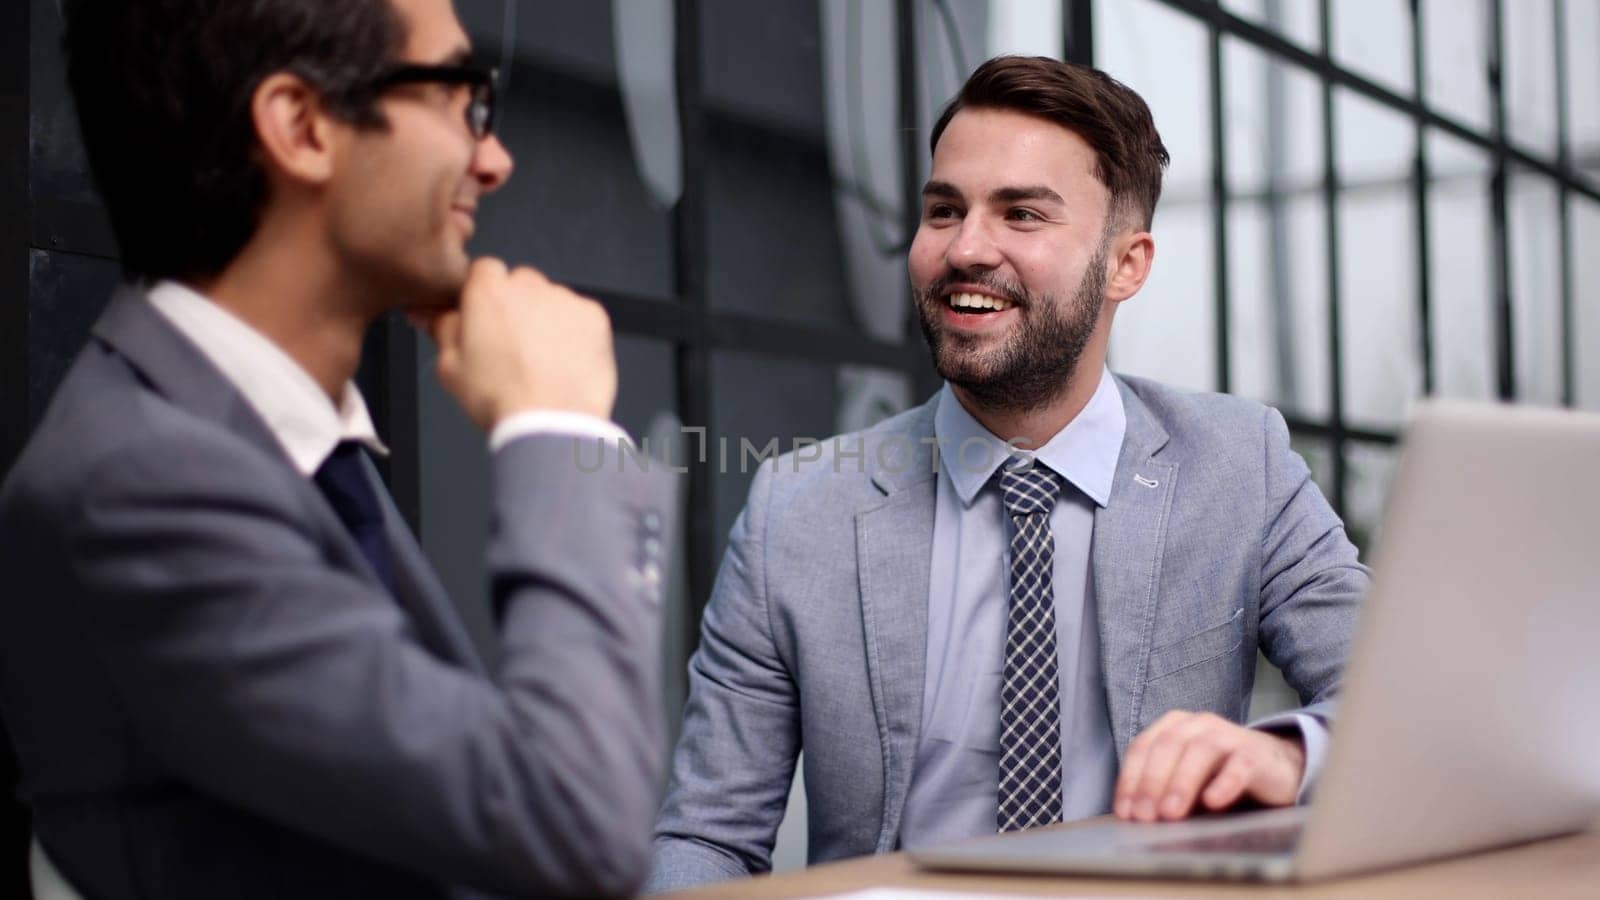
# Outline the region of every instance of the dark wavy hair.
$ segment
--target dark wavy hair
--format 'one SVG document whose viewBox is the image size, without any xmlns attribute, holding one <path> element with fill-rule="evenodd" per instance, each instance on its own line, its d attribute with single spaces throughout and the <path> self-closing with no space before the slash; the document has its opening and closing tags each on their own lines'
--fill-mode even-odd
<svg viewBox="0 0 1600 900">
<path fill-rule="evenodd" d="M 251 115 L 252 94 L 267 77 L 280 71 L 296 74 L 319 92 L 331 113 L 361 128 L 384 127 L 372 85 L 397 58 L 406 42 L 406 26 L 389 0 L 68 0 L 66 7 L 67 78 L 75 100 L 90 167 L 118 239 L 125 273 L 134 279 L 193 278 L 218 274 L 235 258 L 256 231 L 267 197 L 266 175 L 256 160 L 258 142 Z"/>
<path fill-rule="evenodd" d="M 1045 57 L 999 56 L 982 64 L 945 108 L 933 129 L 929 150 L 934 149 L 953 116 L 963 108 L 992 108 L 1012 110 L 1044 118 L 1080 135 L 1097 154 L 1097 176 L 1109 190 L 1112 221 L 1124 217 L 1149 229 L 1162 187 L 1163 171 L 1170 160 L 1145 102 L 1136 92 L 1097 69 Z"/>
</svg>

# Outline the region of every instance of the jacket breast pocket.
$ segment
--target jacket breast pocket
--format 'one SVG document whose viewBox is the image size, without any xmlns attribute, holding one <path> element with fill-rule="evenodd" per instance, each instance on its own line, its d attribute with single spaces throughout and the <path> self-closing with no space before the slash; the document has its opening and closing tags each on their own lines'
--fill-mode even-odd
<svg viewBox="0 0 1600 900">
<path fill-rule="evenodd" d="M 1241 607 L 1228 620 L 1152 650 L 1148 667 L 1148 680 L 1152 681 L 1231 654 L 1239 648 L 1243 640 L 1244 611 Z"/>
</svg>

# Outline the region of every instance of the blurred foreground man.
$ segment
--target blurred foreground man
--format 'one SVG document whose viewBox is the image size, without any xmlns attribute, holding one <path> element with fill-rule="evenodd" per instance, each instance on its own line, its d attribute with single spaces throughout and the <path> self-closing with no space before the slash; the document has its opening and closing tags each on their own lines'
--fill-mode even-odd
<svg viewBox="0 0 1600 900">
<path fill-rule="evenodd" d="M 433 897 L 465 888 L 536 896 L 627 894 L 644 877 L 661 773 L 656 558 L 666 554 L 667 476 L 578 472 L 575 442 L 607 434 L 617 381 L 608 321 L 601 308 L 532 272 L 466 256 L 477 203 L 509 178 L 513 161 L 492 134 L 494 88 L 446 0 L 85 0 L 68 5 L 69 76 L 92 166 L 119 239 L 131 286 L 114 297 L 6 485 L 0 504 L 0 693 L 41 847 L 79 893 L 91 898 Z M 491 438 L 494 523 L 489 558 L 503 663 L 491 674 L 477 657 L 459 617 L 386 494 L 368 457 L 385 453 L 352 380 L 367 326 L 395 308 L 432 327 L 443 384 Z"/>
<path fill-rule="evenodd" d="M 665 889 L 766 871 L 797 756 L 803 748 L 811 862 L 1008 831 L 1115 811 L 1128 820 L 1170 820 L 1247 801 L 1283 806 L 1304 795 L 1323 753 L 1334 694 L 1368 575 L 1273 410 L 1231 396 L 1188 394 L 1104 368 L 1114 312 L 1145 283 L 1156 251 L 1150 228 L 1168 156 L 1142 99 L 1101 72 L 1043 58 L 993 59 L 975 72 L 934 128 L 932 169 L 908 266 L 925 333 L 946 386 L 925 405 L 863 432 L 828 441 L 821 461 L 782 458 L 759 471 L 731 537 L 690 668 L 691 692 L 658 831 L 650 888 Z M 1245 728 L 1258 645 L 1283 671 L 1305 707 Z"/>
</svg>

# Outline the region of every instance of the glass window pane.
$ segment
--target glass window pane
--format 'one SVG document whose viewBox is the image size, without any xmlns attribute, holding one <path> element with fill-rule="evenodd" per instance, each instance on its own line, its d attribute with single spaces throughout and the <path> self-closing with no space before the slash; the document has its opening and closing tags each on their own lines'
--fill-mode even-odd
<svg viewBox="0 0 1600 900">
<path fill-rule="evenodd" d="M 1431 187 L 1428 193 L 1430 300 L 1431 308 L 1430 332 L 1435 392 L 1444 397 L 1491 399 L 1496 396 L 1495 262 L 1491 184 L 1492 160 L 1487 152 L 1443 133 L 1430 131 L 1426 138 Z"/>
<path fill-rule="evenodd" d="M 1329 0 L 1334 62 L 1404 96 L 1412 95 L 1413 90 L 1412 36 L 1413 22 L 1409 0 Z"/>
<path fill-rule="evenodd" d="M 917 147 L 927 148 L 933 125 L 973 70 L 987 58 L 1005 53 L 1062 57 L 1065 34 L 1060 0 L 993 0 L 952 3 L 945 0 L 920 0 L 913 4 L 917 59 L 913 63 L 919 91 Z M 919 181 L 926 180 L 931 168 L 931 159 L 924 150 L 918 154 Z M 864 4 L 857 0 L 825 0 L 832 5 L 849 4 L 850 8 L 880 6 L 888 8 L 894 4 Z"/>
<path fill-rule="evenodd" d="M 1600 412 L 1600 353 L 1595 350 L 1600 347 L 1600 254 L 1593 251 L 1600 246 L 1600 204 L 1586 197 L 1572 196 L 1570 210 L 1571 222 L 1569 258 L 1572 269 L 1572 286 L 1574 331 L 1572 346 L 1577 349 L 1575 356 L 1577 402 L 1581 407 Z"/>
<path fill-rule="evenodd" d="M 1329 413 L 1331 367 L 1328 354 L 1326 207 L 1319 194 L 1306 193 L 1289 196 L 1275 202 L 1237 201 L 1229 209 L 1230 310 L 1231 385 L 1234 392 L 1306 418 L 1325 419 Z"/>
<path fill-rule="evenodd" d="M 1600 2 L 1574 2 L 1568 1 L 1563 8 L 1562 36 L 1565 43 L 1565 72 L 1567 122 L 1570 153 L 1575 167 L 1587 174 L 1595 185 L 1600 186 L 1600 54 L 1594 51 L 1596 41 L 1600 39 Z"/>
<path fill-rule="evenodd" d="M 715 351 L 711 359 L 712 409 L 707 455 L 714 471 L 713 498 L 718 560 L 725 549 L 727 533 L 746 501 L 749 485 L 769 444 L 774 442 L 778 453 L 789 453 L 809 439 L 820 442 L 838 434 L 865 428 L 925 398 L 911 398 L 909 378 L 902 373 L 860 366 L 841 367 L 805 360 L 744 352 Z M 843 466 L 867 465 L 846 459 Z"/>
<path fill-rule="evenodd" d="M 1059 0 L 988 0 L 984 6 L 987 16 L 986 55 L 990 57 L 1003 54 L 1042 55 L 1061 58 L 1065 33 L 1062 17 L 1063 5 Z"/>
<path fill-rule="evenodd" d="M 1157 248 L 1153 271 L 1141 292 L 1120 308 L 1111 340 L 1111 362 L 1119 370 L 1194 389 L 1215 389 L 1215 271 L 1210 102 L 1207 72 L 1209 55 L 1206 29 L 1197 19 L 1150 0 L 1120 0 L 1096 5 L 1094 17 L 1097 64 L 1141 94 L 1149 106 L 1172 159 L 1153 227 Z M 1193 77 L 1173 78 L 1172 72 L 1193 73 Z"/>
<path fill-rule="evenodd" d="M 1551 179 L 1514 167 L 1508 189 L 1508 212 L 1513 320 L 1513 349 L 1516 397 L 1519 401 L 1558 405 L 1562 401 L 1561 247 L 1559 227 L 1559 193 Z"/>
<path fill-rule="evenodd" d="M 1362 559 L 1368 562 L 1380 536 L 1382 519 L 1389 490 L 1399 458 L 1399 452 L 1392 446 L 1354 442 L 1347 445 L 1345 456 L 1347 493 L 1345 515 L 1347 533 L 1360 550 Z"/>
<path fill-rule="evenodd" d="M 709 132 L 709 288 L 712 308 L 815 326 L 857 330 L 893 343 L 904 339 L 907 314 L 894 5 L 790 0 L 753 4 L 736 0 L 712 0 L 701 5 L 702 78 Z"/>
<path fill-rule="evenodd" d="M 1325 497 L 1332 497 L 1335 455 L 1329 442 L 1322 438 L 1297 432 L 1291 432 L 1291 447 L 1295 452 L 1299 453 L 1306 463 L 1313 481 L 1323 493 Z"/>
<path fill-rule="evenodd" d="M 1410 118 L 1342 89 L 1335 94 L 1335 121 L 1339 192 L 1338 208 L 1342 378 L 1345 417 L 1352 423 L 1382 429 L 1400 426 L 1407 401 L 1420 393 L 1422 382 L 1417 320 L 1416 283 L 1417 245 L 1411 179 L 1416 133 Z"/>
<path fill-rule="evenodd" d="M 1492 33 L 1488 0 L 1421 0 L 1421 23 L 1424 30 L 1425 99 L 1436 111 L 1465 125 L 1485 130 L 1492 126 L 1492 96 L 1489 78 Z"/>
<path fill-rule="evenodd" d="M 1272 188 L 1297 191 L 1322 188 L 1324 169 L 1321 81 L 1311 72 L 1284 62 L 1238 39 L 1223 37 L 1223 56 L 1226 115 L 1224 137 L 1227 153 L 1228 184 L 1230 193 L 1253 193 Z"/>
<path fill-rule="evenodd" d="M 60 3 L 47 0 L 30 0 L 29 82 L 30 144 L 29 169 L 30 189 L 32 198 L 98 204 L 78 126 L 75 108 L 66 83 L 65 59 L 61 48 L 64 22 Z"/>
<path fill-rule="evenodd" d="M 1522 0 L 1515 4 L 1506 6 L 1502 21 L 1505 61 L 1504 84 L 1508 135 L 1510 139 L 1532 151 L 1554 158 L 1558 141 L 1556 77 L 1554 49 L 1555 30 L 1553 0 Z"/>
<path fill-rule="evenodd" d="M 484 55 L 494 60 L 505 47 L 511 56 L 501 62 L 503 90 L 497 131 L 519 165 L 508 184 L 482 205 L 474 251 L 534 263 L 554 279 L 646 297 L 671 299 L 675 292 L 673 237 L 674 175 L 664 174 L 655 156 L 674 153 L 681 142 L 675 123 L 676 100 L 671 95 L 672 28 L 653 27 L 671 7 L 662 0 L 642 0 L 637 4 L 570 3 L 559 0 L 464 0 L 457 4 L 463 23 Z M 622 44 L 632 51 L 633 67 L 648 59 L 664 70 L 648 97 L 636 97 L 638 76 L 624 77 Z M 648 142 L 634 140 L 636 135 L 652 135 Z"/>
<path fill-rule="evenodd" d="M 1222 0 L 1222 5 L 1228 12 L 1267 28 L 1309 49 L 1315 50 L 1321 47 L 1320 13 L 1318 0 Z"/>
<path fill-rule="evenodd" d="M 1322 190 L 1323 172 L 1321 82 L 1309 73 L 1276 61 L 1245 43 L 1225 38 L 1223 50 L 1226 96 L 1229 256 L 1230 369 L 1233 391 L 1308 417 L 1326 417 L 1329 410 L 1326 219 Z"/>
</svg>

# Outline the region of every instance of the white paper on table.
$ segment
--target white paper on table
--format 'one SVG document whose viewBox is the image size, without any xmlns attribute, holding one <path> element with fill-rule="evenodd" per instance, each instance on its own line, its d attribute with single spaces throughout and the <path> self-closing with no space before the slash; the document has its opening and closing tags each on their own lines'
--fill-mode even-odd
<svg viewBox="0 0 1600 900">
<path fill-rule="evenodd" d="M 1028 900 L 1033 895 L 1015 894 L 974 894 L 969 890 L 915 890 L 908 887 L 872 887 L 866 890 L 851 890 L 850 894 L 818 894 L 812 900 Z"/>
</svg>

